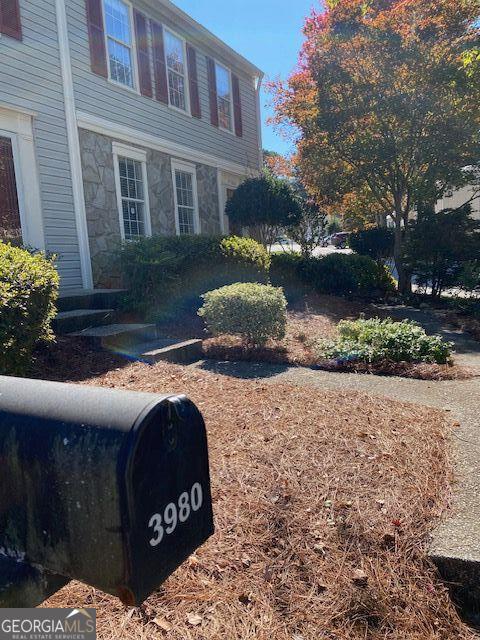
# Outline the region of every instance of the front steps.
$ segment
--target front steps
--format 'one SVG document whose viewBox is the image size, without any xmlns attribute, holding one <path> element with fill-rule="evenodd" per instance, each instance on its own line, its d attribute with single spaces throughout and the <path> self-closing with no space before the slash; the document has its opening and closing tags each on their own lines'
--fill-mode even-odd
<svg viewBox="0 0 480 640">
<path fill-rule="evenodd" d="M 121 323 L 121 314 L 118 310 L 124 290 L 72 290 L 61 292 L 58 303 L 59 311 L 53 324 L 54 331 L 58 334 L 86 339 L 92 348 L 107 350 L 129 359 L 152 364 L 161 361 L 189 364 L 202 358 L 202 340 L 191 340 L 179 342 L 175 339 L 159 337 L 156 325 L 137 323 Z"/>
</svg>

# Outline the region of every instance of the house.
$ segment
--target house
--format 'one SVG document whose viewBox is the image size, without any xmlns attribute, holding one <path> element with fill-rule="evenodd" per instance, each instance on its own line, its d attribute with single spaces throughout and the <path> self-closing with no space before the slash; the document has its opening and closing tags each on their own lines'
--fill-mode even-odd
<svg viewBox="0 0 480 640">
<path fill-rule="evenodd" d="M 20 236 L 25 244 L 57 254 L 63 289 L 114 285 L 111 263 L 112 255 L 121 242 L 152 234 L 223 233 L 229 231 L 224 209 L 229 195 L 248 176 L 258 172 L 262 164 L 259 94 L 263 73 L 168 0 L 56 0 L 0 0 L 0 221 L 3 237 Z"/>
<path fill-rule="evenodd" d="M 477 185 L 473 186 L 466 186 L 459 189 L 448 191 L 443 198 L 438 201 L 436 205 L 436 210 L 440 211 L 447 208 L 457 208 L 468 202 L 470 203 L 472 210 L 472 217 L 480 221 L 480 191 Z"/>
</svg>

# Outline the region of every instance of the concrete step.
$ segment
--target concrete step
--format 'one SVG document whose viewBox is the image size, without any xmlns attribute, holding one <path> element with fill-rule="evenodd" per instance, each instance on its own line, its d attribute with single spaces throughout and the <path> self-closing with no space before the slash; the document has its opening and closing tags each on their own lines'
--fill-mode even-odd
<svg viewBox="0 0 480 640">
<path fill-rule="evenodd" d="M 67 334 L 73 337 L 80 337 L 88 339 L 92 347 L 97 348 L 102 348 L 110 350 L 120 354 L 128 354 L 136 345 L 154 341 L 157 337 L 157 330 L 155 325 L 151 324 L 111 324 L 90 328 Z"/>
<path fill-rule="evenodd" d="M 161 361 L 172 362 L 182 364 L 189 364 L 197 361 L 202 358 L 202 341 L 198 339 L 194 339 L 178 343 L 177 339 L 156 339 L 158 340 L 135 345 L 130 354 L 132 358 L 151 364 Z"/>
<path fill-rule="evenodd" d="M 59 311 L 63 312 L 81 309 L 118 309 L 125 291 L 122 289 L 95 289 L 91 290 L 79 289 L 63 289 L 60 293 L 57 305 Z"/>
<path fill-rule="evenodd" d="M 53 329 L 56 334 L 65 334 L 77 331 L 81 331 L 103 325 L 108 325 L 115 321 L 115 317 L 116 313 L 114 309 L 75 309 L 75 310 L 59 312 L 53 322 Z"/>
</svg>

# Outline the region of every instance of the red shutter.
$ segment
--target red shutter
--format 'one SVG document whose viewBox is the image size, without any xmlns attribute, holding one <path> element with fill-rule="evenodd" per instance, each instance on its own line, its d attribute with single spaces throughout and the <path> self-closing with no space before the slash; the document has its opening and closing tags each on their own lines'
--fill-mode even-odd
<svg viewBox="0 0 480 640">
<path fill-rule="evenodd" d="M 91 62 L 91 70 L 95 73 L 106 78 L 108 77 L 107 59 L 106 52 L 103 20 L 101 0 L 86 0 L 87 19 Z"/>
<path fill-rule="evenodd" d="M 207 68 L 208 76 L 209 96 L 210 108 L 211 124 L 214 126 L 219 127 L 218 102 L 217 90 L 216 83 L 216 74 L 215 63 L 213 59 L 207 57 Z"/>
<path fill-rule="evenodd" d="M 236 75 L 232 74 L 232 89 L 233 99 L 234 115 L 235 133 L 237 137 L 243 137 L 243 126 L 242 111 L 240 91 L 240 86 L 239 79 Z"/>
<path fill-rule="evenodd" d="M 151 22 L 151 26 L 153 46 L 153 54 L 154 74 L 156 91 L 155 94 L 157 100 L 169 105 L 168 83 L 166 66 L 163 34 L 163 30 L 162 26 L 152 21 Z"/>
<path fill-rule="evenodd" d="M 0 33 L 9 36 L 18 40 L 22 40 L 22 32 L 20 11 L 19 4 L 19 0 L 0 0 Z"/>
<path fill-rule="evenodd" d="M 190 102 L 191 115 L 200 119 L 201 117 L 201 109 L 199 91 L 197 67 L 196 50 L 187 43 L 187 60 L 189 84 Z"/>
<path fill-rule="evenodd" d="M 145 96 L 152 97 L 152 82 L 150 66 L 149 44 L 148 41 L 147 22 L 146 18 L 143 14 L 136 10 L 134 10 L 134 18 L 138 61 L 139 77 L 140 93 Z"/>
</svg>

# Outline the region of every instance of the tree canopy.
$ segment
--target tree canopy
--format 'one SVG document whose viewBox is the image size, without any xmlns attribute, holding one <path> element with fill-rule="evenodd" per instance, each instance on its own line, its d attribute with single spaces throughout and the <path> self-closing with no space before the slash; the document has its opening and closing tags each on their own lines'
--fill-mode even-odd
<svg viewBox="0 0 480 640">
<path fill-rule="evenodd" d="M 232 223 L 249 228 L 252 235 L 266 246 L 273 244 L 275 237 L 284 229 L 298 224 L 301 218 L 302 213 L 298 197 L 289 181 L 275 176 L 267 170 L 261 176 L 248 179 L 239 186 L 229 200 L 226 207 L 226 213 Z"/>
<path fill-rule="evenodd" d="M 287 82 L 276 84 L 276 122 L 293 127 L 298 142 L 301 171 L 307 187 L 328 203 L 340 204 L 348 194 L 372 201 L 381 213 L 390 211 L 395 223 L 395 254 L 401 290 L 408 290 L 410 280 L 402 259 L 402 243 L 412 210 L 420 202 L 434 203 L 448 189 L 466 184 L 478 177 L 473 168 L 479 159 L 480 125 L 479 0 L 328 0 L 322 12 L 312 14 L 305 24 L 305 40 L 297 69 Z"/>
</svg>

